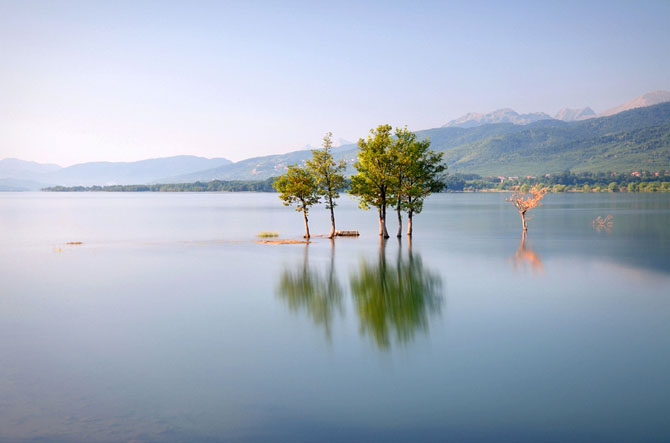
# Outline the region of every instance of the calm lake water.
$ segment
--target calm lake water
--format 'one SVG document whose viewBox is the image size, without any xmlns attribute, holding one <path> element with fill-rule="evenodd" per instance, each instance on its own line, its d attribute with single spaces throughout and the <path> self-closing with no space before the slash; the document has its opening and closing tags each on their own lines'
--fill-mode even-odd
<svg viewBox="0 0 670 443">
<path fill-rule="evenodd" d="M 336 211 L 338 229 L 359 229 L 360 238 L 316 239 L 309 245 L 267 245 L 254 243 L 256 233 L 272 229 L 288 240 L 300 238 L 303 228 L 301 214 L 282 206 L 276 194 L 0 193 L 0 440 L 5 441 L 314 441 L 669 441 L 670 428 L 670 194 L 550 194 L 535 212 L 523 244 L 519 216 L 502 194 L 445 194 L 432 197 L 415 220 L 415 238 L 379 242 L 375 211 L 362 211 L 345 195 Z M 328 212 L 321 207 L 311 211 L 312 232 L 328 232 Z M 612 228 L 595 230 L 592 220 L 612 214 Z M 388 230 L 395 235 L 396 223 L 392 214 Z"/>
</svg>

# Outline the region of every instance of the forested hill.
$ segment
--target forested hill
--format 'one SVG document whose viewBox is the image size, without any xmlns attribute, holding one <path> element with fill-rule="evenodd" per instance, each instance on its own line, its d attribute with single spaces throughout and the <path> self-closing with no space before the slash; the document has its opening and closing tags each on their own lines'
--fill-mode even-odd
<svg viewBox="0 0 670 443">
<path fill-rule="evenodd" d="M 417 131 L 417 136 L 430 138 L 433 149 L 444 152 L 450 172 L 473 173 L 485 176 L 508 175 L 533 175 L 563 171 L 569 169 L 575 172 L 604 172 L 608 171 L 627 172 L 638 170 L 670 170 L 670 102 L 657 105 L 635 109 L 610 116 L 574 122 L 565 122 L 557 120 L 545 120 L 525 125 L 516 125 L 509 123 L 491 124 L 470 128 L 447 127 Z M 253 158 L 216 168 L 181 176 L 165 178 L 162 182 L 186 182 L 215 180 L 260 180 L 281 174 L 288 164 L 301 162 L 311 157 L 311 151 L 305 150 L 285 154 Z M 352 165 L 356 157 L 357 145 L 349 144 L 334 149 L 334 157 L 347 159 L 349 167 L 348 172 L 353 173 Z"/>
<path fill-rule="evenodd" d="M 568 123 L 555 120 L 542 121 L 523 126 L 507 124 L 489 125 L 468 129 L 444 128 L 420 131 L 416 134 L 432 139 L 434 149 L 443 151 L 451 170 L 484 175 L 533 175 L 561 171 L 569 169 L 575 172 L 589 172 L 649 170 L 670 170 L 670 102 L 627 111 L 613 116 Z"/>
</svg>

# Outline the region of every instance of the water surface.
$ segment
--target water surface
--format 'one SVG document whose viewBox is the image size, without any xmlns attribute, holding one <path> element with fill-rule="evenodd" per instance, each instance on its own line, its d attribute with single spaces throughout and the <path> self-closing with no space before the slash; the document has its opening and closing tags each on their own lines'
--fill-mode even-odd
<svg viewBox="0 0 670 443">
<path fill-rule="evenodd" d="M 360 238 L 316 239 L 309 245 L 264 245 L 253 242 L 258 231 L 279 231 L 281 238 L 298 239 L 302 234 L 301 214 L 283 206 L 275 194 L 0 193 L 0 440 L 95 441 L 329 440 L 466 441 L 666 441 L 670 434 L 670 194 L 551 194 L 529 223 L 529 235 L 522 240 L 519 216 L 501 194 L 444 194 L 431 197 L 415 220 L 415 239 L 379 241 L 374 211 L 359 211 L 348 196 L 337 207 L 338 228 L 361 230 Z M 328 211 L 316 207 L 310 216 L 312 232 L 328 232 Z M 612 228 L 594 229 L 592 220 L 611 213 Z M 389 231 L 395 233 L 395 220 L 390 216 Z"/>
</svg>

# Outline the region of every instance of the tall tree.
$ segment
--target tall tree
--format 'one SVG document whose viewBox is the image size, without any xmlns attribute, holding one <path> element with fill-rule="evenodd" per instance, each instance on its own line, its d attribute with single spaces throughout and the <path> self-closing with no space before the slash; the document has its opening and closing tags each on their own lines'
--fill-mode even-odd
<svg viewBox="0 0 670 443">
<path fill-rule="evenodd" d="M 413 232 L 413 215 L 422 212 L 424 199 L 432 193 L 441 191 L 445 186 L 444 172 L 447 168 L 443 161 L 443 153 L 430 150 L 430 139 L 418 140 L 415 134 L 407 129 L 396 129 L 395 143 L 392 150 L 395 161 L 394 174 L 395 179 L 392 187 L 393 200 L 398 216 L 398 232 L 396 236 L 400 237 L 402 232 L 402 218 L 401 211 L 408 211 L 408 224 L 407 233 L 410 237 Z"/>
<path fill-rule="evenodd" d="M 309 240 L 310 236 L 308 221 L 308 211 L 311 206 L 318 203 L 320 199 L 317 184 L 312 174 L 305 168 L 294 164 L 289 166 L 287 171 L 276 179 L 273 183 L 274 188 L 280 193 L 280 198 L 285 206 L 296 205 L 296 211 L 302 212 L 304 217 L 305 231 L 305 238 Z"/>
<path fill-rule="evenodd" d="M 386 225 L 386 209 L 389 202 L 390 193 L 395 179 L 393 174 L 394 164 L 394 156 L 392 151 L 393 139 L 391 133 L 392 129 L 391 125 L 380 125 L 376 130 L 372 129 L 367 139 L 360 139 L 358 143 L 359 147 L 358 159 L 354 166 L 358 172 L 351 179 L 350 193 L 359 197 L 359 206 L 363 209 L 367 209 L 371 206 L 377 208 L 379 219 L 379 235 L 385 238 L 389 237 Z"/>
<path fill-rule="evenodd" d="M 314 176 L 317 186 L 317 191 L 319 195 L 323 196 L 326 207 L 330 211 L 331 223 L 331 229 L 328 237 L 333 238 L 335 234 L 335 225 L 334 208 L 336 205 L 335 201 L 339 196 L 339 191 L 346 186 L 346 180 L 344 174 L 346 167 L 346 160 L 341 160 L 336 163 L 331 152 L 332 146 L 332 133 L 328 132 L 323 139 L 323 149 L 312 150 L 312 159 L 307 162 L 307 168 Z"/>
</svg>

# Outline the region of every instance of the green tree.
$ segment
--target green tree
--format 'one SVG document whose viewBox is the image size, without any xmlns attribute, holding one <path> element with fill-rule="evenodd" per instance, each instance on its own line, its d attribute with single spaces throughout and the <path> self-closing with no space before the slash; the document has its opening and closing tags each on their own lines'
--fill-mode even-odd
<svg viewBox="0 0 670 443">
<path fill-rule="evenodd" d="M 279 196 L 285 206 L 296 204 L 296 211 L 303 212 L 305 227 L 305 238 L 309 240 L 310 236 L 308 221 L 308 212 L 310 207 L 319 202 L 320 198 L 317 184 L 312 174 L 305 168 L 294 164 L 289 166 L 287 171 L 273 182 L 274 187 L 280 194 Z"/>
<path fill-rule="evenodd" d="M 379 235 L 385 238 L 389 237 L 386 227 L 386 210 L 394 183 L 394 156 L 392 151 L 393 139 L 391 135 L 392 127 L 388 125 L 381 125 L 375 130 L 371 130 L 367 140 L 360 139 L 358 143 L 360 149 L 358 153 L 358 159 L 354 166 L 358 172 L 351 179 L 350 193 L 359 198 L 359 206 L 363 209 L 368 209 L 372 206 L 378 209 L 379 223 Z"/>
<path fill-rule="evenodd" d="M 618 192 L 619 190 L 618 186 L 616 182 L 611 182 L 608 186 L 609 193 L 610 192 Z"/>
<path fill-rule="evenodd" d="M 414 133 L 405 128 L 396 130 L 396 136 L 392 151 L 395 165 L 394 172 L 395 177 L 392 189 L 393 201 L 398 217 L 398 232 L 396 236 L 400 237 L 402 232 L 402 220 L 401 211 L 408 211 L 408 227 L 407 234 L 412 236 L 412 216 L 421 212 L 425 198 L 433 192 L 440 192 L 445 186 L 443 172 L 447 169 L 443 162 L 443 153 L 437 153 L 429 149 L 431 140 L 425 139 L 419 141 Z"/>
<path fill-rule="evenodd" d="M 319 195 L 323 196 L 327 209 L 330 210 L 331 222 L 331 229 L 328 237 L 333 238 L 335 234 L 335 225 L 334 208 L 337 204 L 333 201 L 339 198 L 339 191 L 346 186 L 346 180 L 343 173 L 346 168 L 346 161 L 342 160 L 338 162 L 335 161 L 331 152 L 332 146 L 332 133 L 328 132 L 323 139 L 323 149 L 315 150 L 312 151 L 312 159 L 307 162 L 307 167 L 314 177 L 317 185 L 317 191 Z"/>
</svg>

